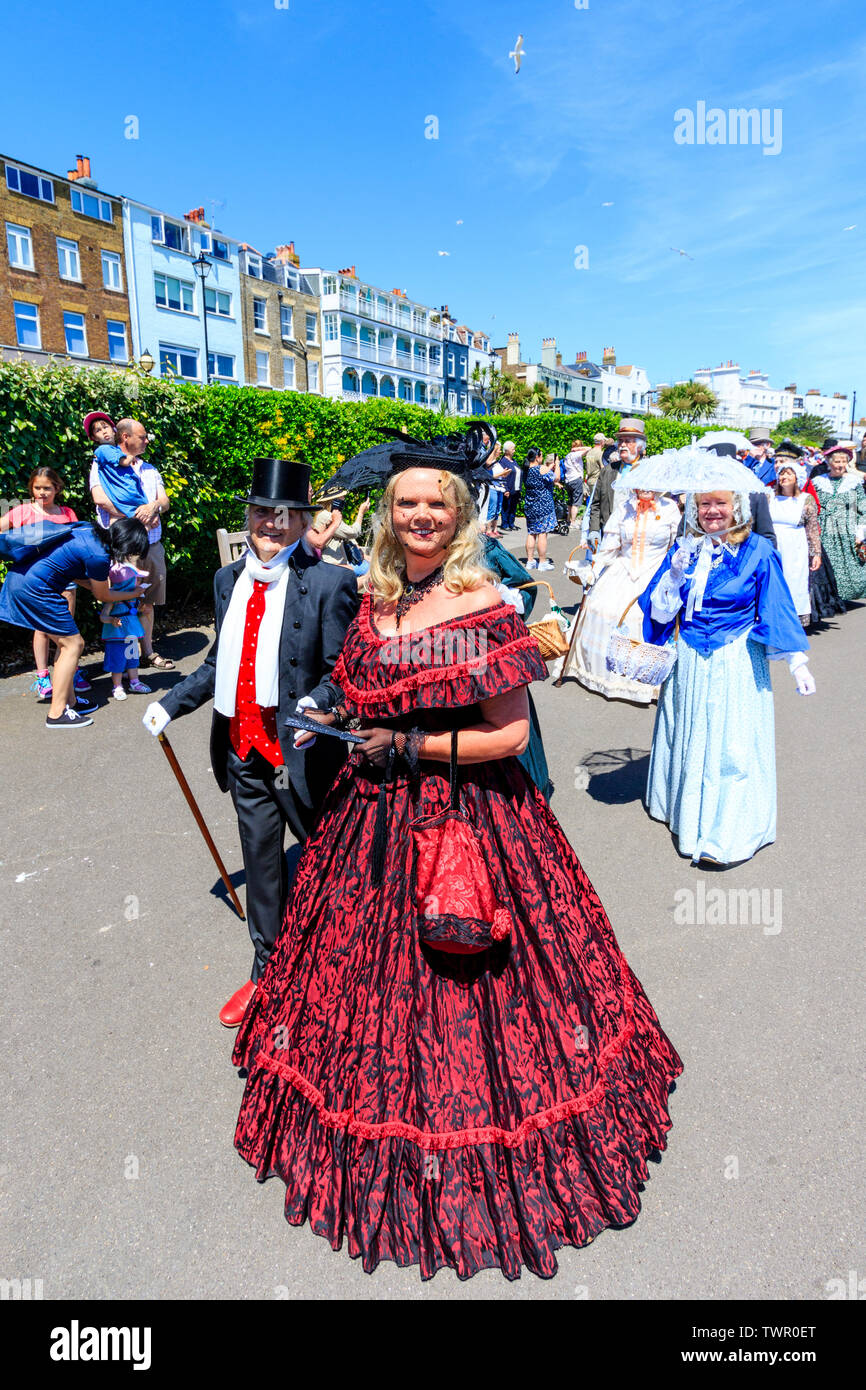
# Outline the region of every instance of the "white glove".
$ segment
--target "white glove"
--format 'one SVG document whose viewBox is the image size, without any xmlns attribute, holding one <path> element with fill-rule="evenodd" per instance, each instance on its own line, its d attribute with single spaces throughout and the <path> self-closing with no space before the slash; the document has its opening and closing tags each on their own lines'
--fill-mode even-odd
<svg viewBox="0 0 866 1390">
<path fill-rule="evenodd" d="M 171 717 L 159 702 L 152 702 L 147 708 L 142 721 L 145 727 L 155 737 L 159 735 L 171 721 Z"/>
<path fill-rule="evenodd" d="M 523 616 L 524 608 L 522 595 L 517 589 L 509 587 L 503 583 L 498 583 L 496 586 L 504 603 L 514 608 L 520 616 Z"/>
<path fill-rule="evenodd" d="M 302 747 L 308 749 L 312 747 L 316 740 L 316 736 L 304 730 L 295 729 L 293 739 L 294 748 Z M 319 708 L 310 696 L 305 696 L 298 701 L 295 708 L 295 714 L 301 714 L 307 710 Z"/>
<path fill-rule="evenodd" d="M 691 555 L 691 547 L 688 541 L 680 540 L 677 544 L 672 555 L 670 569 L 671 574 L 677 579 L 681 580 L 687 568 Z"/>
<path fill-rule="evenodd" d="M 816 681 L 806 665 L 802 665 L 793 673 L 798 694 L 805 696 L 816 693 Z"/>
</svg>

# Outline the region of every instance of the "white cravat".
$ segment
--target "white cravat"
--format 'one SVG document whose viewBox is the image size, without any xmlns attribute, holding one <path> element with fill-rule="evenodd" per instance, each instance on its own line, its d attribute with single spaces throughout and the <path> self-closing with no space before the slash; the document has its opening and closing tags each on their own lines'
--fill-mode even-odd
<svg viewBox="0 0 866 1390">
<path fill-rule="evenodd" d="M 256 686 L 256 703 L 265 708 L 278 706 L 279 696 L 279 647 L 289 574 L 288 562 L 298 542 L 282 550 L 270 561 L 262 562 L 256 555 L 247 537 L 248 550 L 244 568 L 236 580 L 230 602 L 221 626 L 217 653 L 214 704 L 215 710 L 226 717 L 233 718 L 236 708 L 236 695 L 242 650 L 247 606 L 256 580 L 266 583 L 265 606 L 257 641 L 255 670 Z"/>
</svg>

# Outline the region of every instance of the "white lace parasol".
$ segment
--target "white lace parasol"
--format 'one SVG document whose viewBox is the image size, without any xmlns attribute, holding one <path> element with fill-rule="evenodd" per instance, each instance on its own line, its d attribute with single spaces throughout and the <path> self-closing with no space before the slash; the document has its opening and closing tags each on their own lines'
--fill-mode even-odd
<svg viewBox="0 0 866 1390">
<path fill-rule="evenodd" d="M 642 489 L 647 491 L 673 493 L 696 493 L 721 490 L 737 493 L 762 493 L 765 487 L 753 472 L 736 459 L 722 457 L 693 443 L 680 449 L 671 449 L 645 459 L 617 479 L 613 485 L 616 490 Z"/>
</svg>

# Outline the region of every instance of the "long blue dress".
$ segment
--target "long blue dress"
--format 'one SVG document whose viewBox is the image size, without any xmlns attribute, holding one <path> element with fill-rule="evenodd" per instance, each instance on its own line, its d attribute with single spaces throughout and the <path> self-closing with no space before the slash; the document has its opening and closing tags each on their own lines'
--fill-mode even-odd
<svg viewBox="0 0 866 1390">
<path fill-rule="evenodd" d="M 677 660 L 661 691 L 653 737 L 647 792 L 647 809 L 652 817 L 667 823 L 678 839 L 680 853 L 697 863 L 703 855 L 726 865 L 742 861 L 776 839 L 776 785 L 773 699 L 768 660 L 809 649 L 786 583 L 778 554 L 765 538 L 752 534 L 739 547 L 723 547 L 709 574 L 701 608 L 689 620 L 681 609 Z M 644 639 L 664 643 L 673 631 L 673 621 L 658 624 L 651 614 L 652 595 L 670 569 L 671 553 L 638 601 L 644 613 Z M 679 590 L 685 602 L 694 561 Z"/>
<path fill-rule="evenodd" d="M 0 592 L 0 619 L 11 624 L 52 634 L 71 635 L 79 632 L 62 593 L 73 580 L 88 578 L 103 581 L 108 578 L 109 558 L 106 548 L 100 543 L 87 523 L 75 527 L 70 536 L 47 553 L 15 564 L 9 571 Z"/>
</svg>

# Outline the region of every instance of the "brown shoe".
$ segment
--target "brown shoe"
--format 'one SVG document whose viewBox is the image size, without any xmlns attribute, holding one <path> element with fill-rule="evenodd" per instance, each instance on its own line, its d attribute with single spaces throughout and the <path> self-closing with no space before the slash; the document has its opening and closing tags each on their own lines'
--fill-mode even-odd
<svg viewBox="0 0 866 1390">
<path fill-rule="evenodd" d="M 219 1020 L 225 1026 L 230 1028 L 239 1026 L 256 988 L 256 984 L 250 979 L 235 992 L 219 1012 Z"/>
</svg>

